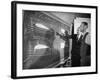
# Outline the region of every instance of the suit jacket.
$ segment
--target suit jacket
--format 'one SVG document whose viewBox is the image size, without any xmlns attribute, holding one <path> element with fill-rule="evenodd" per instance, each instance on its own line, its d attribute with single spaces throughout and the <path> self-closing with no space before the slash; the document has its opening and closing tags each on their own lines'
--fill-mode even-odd
<svg viewBox="0 0 100 80">
<path fill-rule="evenodd" d="M 87 33 L 86 32 L 81 42 L 81 46 L 80 51 L 81 58 L 87 56 L 89 56 L 91 52 L 90 53 L 91 49 L 90 51 L 91 47 L 91 46 L 85 42 L 86 38 L 87 35 L 88 35 L 88 31 Z"/>
</svg>

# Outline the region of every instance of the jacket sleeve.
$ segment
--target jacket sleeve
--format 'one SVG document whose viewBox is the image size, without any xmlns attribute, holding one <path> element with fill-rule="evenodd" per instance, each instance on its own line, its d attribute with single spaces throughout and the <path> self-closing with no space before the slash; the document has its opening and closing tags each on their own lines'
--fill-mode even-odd
<svg viewBox="0 0 100 80">
<path fill-rule="evenodd" d="M 86 44 L 91 45 L 91 37 L 89 33 L 86 37 L 85 42 Z"/>
</svg>

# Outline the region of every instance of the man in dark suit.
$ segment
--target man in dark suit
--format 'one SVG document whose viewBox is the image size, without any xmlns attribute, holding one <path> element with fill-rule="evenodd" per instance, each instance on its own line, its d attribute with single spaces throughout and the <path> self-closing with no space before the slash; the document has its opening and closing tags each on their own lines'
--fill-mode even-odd
<svg viewBox="0 0 100 80">
<path fill-rule="evenodd" d="M 80 50 L 81 42 L 82 38 L 80 30 L 80 27 L 78 27 L 77 32 L 77 34 L 74 34 L 71 36 L 72 40 L 72 44 L 71 57 L 72 63 L 72 67 L 75 67 L 80 66 L 80 58 L 81 60 L 80 54 Z"/>
<path fill-rule="evenodd" d="M 71 55 L 71 59 L 72 63 L 71 61 L 72 65 L 71 63 L 72 67 L 79 66 L 80 66 L 80 57 L 81 59 L 80 54 L 80 49 L 82 36 L 80 36 L 80 26 L 77 30 L 77 34 L 69 35 L 68 34 L 66 30 L 65 32 L 66 36 L 60 35 L 62 34 L 57 33 L 57 35 L 59 35 L 61 39 L 65 40 L 66 45 L 70 44 L 66 41 L 68 41 L 68 39 L 72 39 L 72 46 Z M 64 49 L 65 54 L 67 50 L 66 51 L 66 46 Z M 66 65 L 66 62 L 65 63 Z"/>
<path fill-rule="evenodd" d="M 88 27 L 88 23 L 86 22 L 82 22 L 80 26 L 77 31 L 77 34 L 72 35 L 73 42 L 72 45 L 72 58 L 71 56 L 72 60 L 72 67 L 73 67 L 77 66 L 75 67 L 80 66 L 90 66 L 90 61 L 91 63 L 90 58 L 90 47 L 91 49 L 90 43 L 90 39 L 89 32 L 86 32 L 86 31 Z"/>
<path fill-rule="evenodd" d="M 86 32 L 86 31 L 88 27 L 88 23 L 86 22 L 82 22 L 80 26 L 80 30 L 82 33 L 83 39 L 82 37 L 80 50 L 81 61 L 80 59 L 81 63 L 81 66 L 90 66 L 91 64 L 91 46 L 90 42 L 91 44 L 90 36 L 89 32 Z"/>
</svg>

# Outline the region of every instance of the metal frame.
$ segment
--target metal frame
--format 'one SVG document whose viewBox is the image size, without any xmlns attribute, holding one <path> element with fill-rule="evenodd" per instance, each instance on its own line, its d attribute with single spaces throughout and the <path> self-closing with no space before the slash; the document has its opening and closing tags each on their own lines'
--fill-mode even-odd
<svg viewBox="0 0 100 80">
<path fill-rule="evenodd" d="M 97 39 L 98 35 L 97 36 L 98 32 L 97 31 L 98 27 L 97 29 L 98 25 L 97 26 L 98 22 L 98 7 L 96 6 L 80 5 L 76 5 L 68 4 L 63 4 L 49 3 L 45 3 L 35 2 L 31 2 L 17 1 L 12 1 L 11 4 L 11 78 L 15 79 L 26 78 L 32 78 L 43 77 L 47 77 L 60 76 L 75 75 L 91 74 L 97 74 L 98 70 L 98 66 L 97 68 L 98 64 L 97 58 L 98 54 L 97 56 L 97 48 L 98 50 L 97 46 L 99 45 L 97 45 L 98 43 Z M 96 9 L 96 66 L 95 64 L 96 68 L 96 71 L 94 72 L 78 73 L 64 74 L 58 74 L 50 75 L 46 75 L 38 76 L 40 75 L 35 76 L 31 76 L 30 74 L 30 76 L 26 76 L 18 77 L 17 74 L 17 66 L 16 68 L 17 64 L 16 66 L 17 60 L 16 61 L 17 57 L 17 36 L 16 38 L 17 34 L 16 28 L 17 30 L 16 26 L 17 28 L 16 24 L 17 26 L 17 14 L 16 16 L 17 11 L 16 6 L 17 8 L 17 4 L 26 4 L 30 5 L 28 4 L 37 5 L 43 5 L 56 6 L 71 7 L 76 7 L 87 8 L 91 8 Z"/>
</svg>

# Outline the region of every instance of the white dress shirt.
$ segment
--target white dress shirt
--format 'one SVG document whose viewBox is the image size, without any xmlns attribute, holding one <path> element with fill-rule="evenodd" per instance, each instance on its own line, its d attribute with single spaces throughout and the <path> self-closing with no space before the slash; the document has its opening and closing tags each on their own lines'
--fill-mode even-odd
<svg viewBox="0 0 100 80">
<path fill-rule="evenodd" d="M 85 39 L 85 43 L 89 45 L 91 45 L 91 37 L 89 32 Z M 78 41 L 82 35 L 83 36 L 82 39 L 86 33 L 87 32 L 82 33 L 81 31 L 80 34 L 78 36 Z"/>
</svg>

